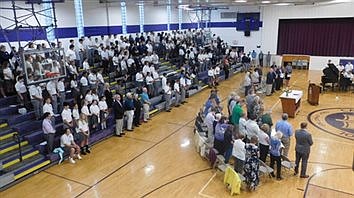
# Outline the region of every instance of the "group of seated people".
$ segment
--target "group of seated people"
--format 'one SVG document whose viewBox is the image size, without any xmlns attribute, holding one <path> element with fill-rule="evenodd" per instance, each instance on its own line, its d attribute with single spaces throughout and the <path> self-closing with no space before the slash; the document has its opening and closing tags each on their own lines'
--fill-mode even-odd
<svg viewBox="0 0 354 198">
<path fill-rule="evenodd" d="M 215 149 L 219 155 L 223 155 L 225 159 L 225 164 L 230 163 L 230 159 L 233 158 L 234 170 L 245 177 L 246 184 L 250 190 L 255 190 L 259 183 L 259 172 L 260 160 L 266 164 L 268 153 L 270 156 L 270 166 L 273 170 L 276 163 L 277 167 L 276 176 L 274 172 L 270 174 L 278 180 L 284 179 L 281 176 L 281 160 L 282 156 L 288 156 L 290 141 L 292 134 L 292 125 L 287 121 L 288 117 L 285 113 L 280 120 L 276 123 L 274 128 L 270 110 L 266 111 L 262 100 L 255 92 L 254 87 L 252 87 L 246 97 L 242 98 L 233 91 L 230 95 L 227 104 L 228 115 L 223 113 L 221 102 L 217 94 L 217 90 L 212 90 L 210 95 L 203 109 L 204 123 L 207 128 L 206 141 L 209 146 Z"/>
<path fill-rule="evenodd" d="M 341 63 L 338 64 L 340 65 L 335 66 L 332 62 L 331 60 L 328 60 L 327 66 L 321 71 L 323 71 L 323 75 L 321 79 L 322 83 L 322 85 L 325 89 L 327 83 L 332 83 L 332 89 L 334 89 L 335 84 L 339 83 L 338 84 L 339 90 L 342 91 L 347 91 L 354 82 L 354 67 L 352 63 L 353 62 L 348 61 L 345 65 Z"/>
</svg>

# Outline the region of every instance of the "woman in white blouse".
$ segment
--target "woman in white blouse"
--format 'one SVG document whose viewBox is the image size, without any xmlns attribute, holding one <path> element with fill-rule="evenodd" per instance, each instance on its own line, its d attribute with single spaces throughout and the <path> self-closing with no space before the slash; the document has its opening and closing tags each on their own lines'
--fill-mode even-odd
<svg viewBox="0 0 354 198">
<path fill-rule="evenodd" d="M 53 109 L 51 102 L 51 98 L 49 96 L 45 101 L 44 105 L 43 106 L 43 114 L 48 112 L 49 114 L 50 112 L 51 118 L 51 123 L 54 128 L 55 128 L 55 119 Z"/>
<path fill-rule="evenodd" d="M 88 103 L 88 105 L 92 103 L 93 99 L 92 92 L 93 91 L 89 90 L 86 92 L 85 99 Z"/>
<path fill-rule="evenodd" d="M 107 128 L 106 121 L 106 120 L 108 116 L 108 106 L 106 102 L 106 98 L 104 97 L 105 96 L 101 97 L 101 99 L 98 104 L 100 111 L 100 119 L 101 127 L 102 129 L 106 129 Z"/>
<path fill-rule="evenodd" d="M 90 150 L 88 145 L 89 143 L 89 137 L 90 133 L 89 126 L 86 115 L 82 113 L 80 114 L 80 118 L 78 122 L 78 126 L 80 138 L 80 146 L 81 154 L 86 155 L 86 153 L 90 153 Z"/>
<path fill-rule="evenodd" d="M 91 129 L 95 130 L 97 128 L 98 124 L 100 121 L 100 110 L 98 105 L 97 100 L 93 100 L 92 104 L 90 105 L 91 119 Z"/>
</svg>

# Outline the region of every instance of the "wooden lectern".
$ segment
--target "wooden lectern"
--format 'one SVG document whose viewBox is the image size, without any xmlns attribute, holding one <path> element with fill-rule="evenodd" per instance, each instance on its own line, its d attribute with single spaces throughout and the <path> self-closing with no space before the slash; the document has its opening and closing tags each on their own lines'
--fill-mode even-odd
<svg viewBox="0 0 354 198">
<path fill-rule="evenodd" d="M 303 91 L 295 90 L 291 90 L 291 92 L 287 94 L 285 91 L 280 97 L 282 105 L 283 113 L 287 113 L 289 117 L 290 117 L 294 118 L 297 113 L 300 109 L 301 105 L 301 98 L 303 94 Z"/>
<path fill-rule="evenodd" d="M 313 83 L 310 83 L 308 87 L 308 102 L 312 105 L 318 105 L 319 103 L 320 86 L 317 85 Z"/>
</svg>

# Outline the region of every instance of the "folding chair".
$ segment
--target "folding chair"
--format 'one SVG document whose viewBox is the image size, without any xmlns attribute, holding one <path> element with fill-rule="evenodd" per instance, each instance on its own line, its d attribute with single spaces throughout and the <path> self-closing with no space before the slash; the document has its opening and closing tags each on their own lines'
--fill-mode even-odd
<svg viewBox="0 0 354 198">
<path fill-rule="evenodd" d="M 296 168 L 295 167 L 295 163 L 290 161 L 291 160 L 287 157 L 283 155 L 281 155 L 282 162 L 281 163 L 282 166 L 289 170 L 292 169 Z"/>
<path fill-rule="evenodd" d="M 262 161 L 260 159 L 259 162 L 260 165 L 259 169 L 260 173 L 265 174 L 265 175 L 268 174 L 268 175 L 271 179 L 271 174 L 274 170 Z"/>
</svg>

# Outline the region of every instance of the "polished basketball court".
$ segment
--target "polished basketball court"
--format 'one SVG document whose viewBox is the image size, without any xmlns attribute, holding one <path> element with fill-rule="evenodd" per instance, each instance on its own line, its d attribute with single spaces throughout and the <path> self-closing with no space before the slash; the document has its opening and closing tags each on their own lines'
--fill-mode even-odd
<svg viewBox="0 0 354 198">
<path fill-rule="evenodd" d="M 154 116 L 150 122 L 139 127 L 122 138 L 111 137 L 93 146 L 92 153 L 74 165 L 66 161 L 60 165 L 56 165 L 0 193 L 0 197 L 4 198 L 13 197 L 205 197 L 209 198 L 230 197 L 230 193 L 222 183 L 223 172 L 211 169 L 207 160 L 201 158 L 196 151 L 194 144 L 194 119 L 196 114 L 206 100 L 210 90 L 206 89 L 188 99 L 188 103 L 178 108 L 174 108 L 170 113 L 164 112 Z M 320 105 L 312 106 L 307 103 L 307 92 L 308 80 L 315 81 L 322 73 L 315 73 L 304 70 L 295 70 L 290 83 L 292 89 L 303 90 L 302 107 L 295 119 L 289 119 L 295 129 L 299 128 L 299 123 L 305 121 L 312 120 L 308 127 L 313 136 L 314 144 L 311 151 L 308 168 L 309 179 L 301 179 L 293 175 L 293 171 L 282 169 L 284 180 L 280 182 L 262 175 L 260 185 L 255 192 L 242 191 L 238 197 L 303 197 L 354 197 L 354 174 L 352 170 L 354 143 L 354 114 L 354 100 L 352 91 L 344 93 L 328 91 L 320 95 Z M 227 81 L 222 82 L 218 89 L 224 105 L 228 95 L 231 91 L 238 90 L 245 74 L 237 74 Z M 272 109 L 273 123 L 281 117 L 282 109 L 279 99 L 280 91 L 272 96 L 264 98 L 266 109 Z M 292 139 L 289 159 L 294 160 L 294 139 Z M 327 123 L 328 116 L 335 116 L 335 122 Z"/>
</svg>

